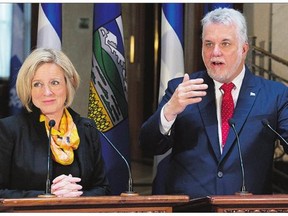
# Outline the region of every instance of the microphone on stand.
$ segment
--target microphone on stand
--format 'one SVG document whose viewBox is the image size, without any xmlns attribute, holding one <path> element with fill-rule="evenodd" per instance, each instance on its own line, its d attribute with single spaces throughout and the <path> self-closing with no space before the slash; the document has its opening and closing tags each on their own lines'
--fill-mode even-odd
<svg viewBox="0 0 288 216">
<path fill-rule="evenodd" d="M 48 148 L 47 169 L 47 174 L 46 185 L 45 194 L 37 196 L 43 198 L 47 198 L 56 197 L 55 195 L 51 194 L 51 183 L 52 169 L 51 152 L 51 146 L 50 148 L 52 136 L 51 135 L 51 131 L 52 129 L 55 125 L 55 120 L 50 120 L 48 124 L 49 124 L 49 131 L 48 144 Z"/>
<path fill-rule="evenodd" d="M 121 193 L 121 196 L 135 196 L 139 195 L 139 194 L 133 191 L 133 183 L 131 171 L 131 168 L 128 162 L 124 156 L 121 153 L 109 139 L 106 135 L 95 127 L 89 122 L 85 122 L 84 125 L 90 127 L 91 127 L 97 130 L 105 139 L 109 144 L 118 154 L 123 160 L 125 163 L 127 167 L 129 177 L 128 182 L 128 190 L 125 192 Z"/>
<path fill-rule="evenodd" d="M 239 137 L 235 127 L 235 123 L 234 119 L 229 119 L 228 121 L 229 125 L 233 130 L 233 131 L 235 134 L 237 142 L 239 156 L 241 169 L 242 177 L 242 186 L 240 192 L 237 192 L 236 195 L 251 195 L 251 193 L 250 193 L 246 190 L 245 181 L 245 173 L 244 166 L 243 162 L 241 149 Z"/>
<path fill-rule="evenodd" d="M 275 130 L 271 127 L 268 120 L 267 119 L 263 119 L 262 122 L 263 125 L 269 128 L 272 132 L 278 136 L 278 138 L 288 146 L 288 142 Z"/>
</svg>

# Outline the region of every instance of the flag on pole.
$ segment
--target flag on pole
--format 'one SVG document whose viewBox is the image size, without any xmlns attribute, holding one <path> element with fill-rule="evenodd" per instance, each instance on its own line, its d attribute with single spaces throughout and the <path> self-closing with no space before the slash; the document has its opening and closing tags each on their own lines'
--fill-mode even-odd
<svg viewBox="0 0 288 216">
<path fill-rule="evenodd" d="M 61 50 L 62 30 L 62 4 L 60 3 L 40 3 L 39 5 L 38 22 L 37 43 L 37 47 L 52 48 L 56 49 Z"/>
<path fill-rule="evenodd" d="M 163 3 L 162 6 L 161 34 L 161 61 L 160 74 L 159 97 L 159 103 L 163 96 L 169 80 L 173 78 L 183 76 L 184 74 L 184 54 L 183 50 L 184 38 L 184 3 Z M 152 194 L 165 194 L 164 185 L 166 171 L 170 156 L 171 152 L 171 149 L 164 154 L 155 156 L 154 159 L 153 176 L 154 178 L 152 188 Z"/>
<path fill-rule="evenodd" d="M 21 102 L 17 95 L 15 85 L 18 72 L 23 62 L 24 58 L 24 37 L 25 33 L 24 28 L 24 4 L 22 3 L 15 3 L 12 10 L 13 15 L 12 22 L 12 38 L 11 59 L 10 63 L 9 92 L 9 111 L 11 115 L 13 115 L 21 112 L 23 107 Z"/>
<path fill-rule="evenodd" d="M 111 3 L 96 3 L 94 6 L 93 44 L 92 66 L 89 96 L 88 117 L 95 120 L 98 129 L 103 132 L 127 160 L 130 164 L 129 137 L 128 111 L 127 86 L 123 31 L 121 13 L 121 4 Z M 118 194 L 127 191 L 128 183 L 128 170 L 126 165 L 123 160 L 101 135 L 102 151 L 108 178 L 111 188 L 113 194 Z"/>
<path fill-rule="evenodd" d="M 183 34 L 184 22 L 183 23 L 184 18 L 184 14 L 183 3 L 163 3 L 162 6 L 161 34 L 161 61 L 160 74 L 159 97 L 159 102 L 164 94 L 166 87 L 167 89 L 167 84 L 169 80 L 178 76 L 183 76 L 184 72 L 184 57 L 183 50 L 184 38 Z"/>
</svg>

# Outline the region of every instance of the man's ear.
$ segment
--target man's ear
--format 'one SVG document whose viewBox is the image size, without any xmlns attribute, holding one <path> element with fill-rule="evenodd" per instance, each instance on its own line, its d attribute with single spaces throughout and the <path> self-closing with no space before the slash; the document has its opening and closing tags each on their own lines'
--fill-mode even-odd
<svg viewBox="0 0 288 216">
<path fill-rule="evenodd" d="M 248 55 L 247 54 L 249 50 L 249 44 L 247 43 L 245 43 L 242 48 L 242 54 Z"/>
</svg>

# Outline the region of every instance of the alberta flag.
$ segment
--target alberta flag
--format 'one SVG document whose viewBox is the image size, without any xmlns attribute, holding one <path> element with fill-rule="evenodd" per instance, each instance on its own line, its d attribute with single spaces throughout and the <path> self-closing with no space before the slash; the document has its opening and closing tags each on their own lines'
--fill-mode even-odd
<svg viewBox="0 0 288 216">
<path fill-rule="evenodd" d="M 12 32 L 12 38 L 11 61 L 10 73 L 9 90 L 9 111 L 11 115 L 13 115 L 21 112 L 23 107 L 21 102 L 17 95 L 15 86 L 17 75 L 19 70 L 22 65 L 24 58 L 24 34 L 25 36 L 24 29 L 24 4 L 22 3 L 13 4 L 13 9 Z"/>
<path fill-rule="evenodd" d="M 38 22 L 37 43 L 37 47 L 52 48 L 56 49 L 61 50 L 62 30 L 62 4 L 60 3 L 40 3 L 39 5 Z"/>
<path fill-rule="evenodd" d="M 159 103 L 163 96 L 169 80 L 173 78 L 179 77 L 184 75 L 184 56 L 183 52 L 184 34 L 184 3 L 163 3 L 162 6 L 161 36 L 161 63 L 160 74 L 159 97 Z M 164 185 L 165 177 L 167 172 L 166 171 L 169 162 L 171 151 L 171 149 L 162 155 L 158 155 L 154 157 L 154 163 L 153 176 L 154 178 L 152 188 L 152 194 L 165 194 Z"/>
<path fill-rule="evenodd" d="M 89 98 L 88 117 L 95 120 L 97 127 L 115 146 L 127 160 L 130 164 L 129 137 L 128 112 L 127 89 L 126 70 L 124 50 L 123 31 L 121 13 L 121 5 L 113 3 L 95 3 L 94 8 L 93 47 L 92 65 Z M 127 167 L 124 161 L 101 135 L 102 151 L 106 168 L 107 174 L 113 194 L 117 195 L 128 190 L 128 180 L 129 176 Z"/>
</svg>

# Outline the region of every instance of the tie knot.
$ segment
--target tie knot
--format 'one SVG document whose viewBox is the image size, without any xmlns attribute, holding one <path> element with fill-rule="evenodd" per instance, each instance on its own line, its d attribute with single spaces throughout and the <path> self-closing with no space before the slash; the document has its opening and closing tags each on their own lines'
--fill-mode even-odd
<svg viewBox="0 0 288 216">
<path fill-rule="evenodd" d="M 221 87 L 221 89 L 225 92 L 231 92 L 231 91 L 234 87 L 235 85 L 231 82 L 229 83 L 224 83 Z"/>
</svg>

